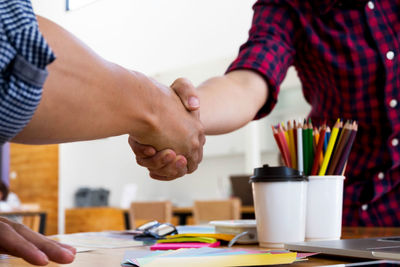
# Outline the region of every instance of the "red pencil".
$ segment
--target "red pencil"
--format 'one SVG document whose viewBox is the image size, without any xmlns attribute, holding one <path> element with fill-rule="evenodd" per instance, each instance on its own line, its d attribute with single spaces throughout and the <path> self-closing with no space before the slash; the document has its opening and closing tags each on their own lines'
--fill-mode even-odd
<svg viewBox="0 0 400 267">
<path fill-rule="evenodd" d="M 284 154 L 283 149 L 278 133 L 277 129 L 272 125 L 271 125 L 274 138 L 277 144 L 280 151 L 282 158 Z"/>
</svg>

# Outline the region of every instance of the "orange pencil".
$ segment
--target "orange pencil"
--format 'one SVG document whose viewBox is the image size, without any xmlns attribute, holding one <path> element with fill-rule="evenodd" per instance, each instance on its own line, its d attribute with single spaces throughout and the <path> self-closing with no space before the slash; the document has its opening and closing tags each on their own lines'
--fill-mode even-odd
<svg viewBox="0 0 400 267">
<path fill-rule="evenodd" d="M 311 175 L 317 175 L 318 173 L 318 168 L 320 164 L 320 155 L 322 154 L 322 150 L 324 142 L 326 130 L 326 125 L 323 125 L 320 133 L 317 147 L 312 168 Z"/>
<path fill-rule="evenodd" d="M 313 135 L 313 147 L 314 155 L 317 155 L 314 153 L 316 153 L 318 141 L 319 139 L 319 132 L 317 128 L 315 127 L 314 126 Z"/>
</svg>

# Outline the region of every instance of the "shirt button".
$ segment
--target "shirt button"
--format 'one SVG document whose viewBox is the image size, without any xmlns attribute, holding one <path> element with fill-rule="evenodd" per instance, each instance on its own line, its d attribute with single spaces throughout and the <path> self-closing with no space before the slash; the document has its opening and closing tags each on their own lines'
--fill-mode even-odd
<svg viewBox="0 0 400 267">
<path fill-rule="evenodd" d="M 365 211 L 368 209 L 368 205 L 366 204 L 365 204 L 361 206 L 361 208 L 364 212 Z"/>
<path fill-rule="evenodd" d="M 382 172 L 381 171 L 378 175 L 378 179 L 381 180 L 385 179 L 384 178 L 384 173 Z"/>
<path fill-rule="evenodd" d="M 393 59 L 395 55 L 393 51 L 388 51 L 386 54 L 386 58 L 389 60 L 393 60 Z"/>
<path fill-rule="evenodd" d="M 392 146 L 395 147 L 399 144 L 399 140 L 397 138 L 393 138 L 391 144 L 392 142 Z"/>
<path fill-rule="evenodd" d="M 370 0 L 367 4 L 369 9 L 373 10 L 375 7 L 373 2 L 371 1 Z"/>
<path fill-rule="evenodd" d="M 396 107 L 398 103 L 396 99 L 392 99 L 389 103 L 389 105 L 391 108 L 395 108 Z"/>
</svg>

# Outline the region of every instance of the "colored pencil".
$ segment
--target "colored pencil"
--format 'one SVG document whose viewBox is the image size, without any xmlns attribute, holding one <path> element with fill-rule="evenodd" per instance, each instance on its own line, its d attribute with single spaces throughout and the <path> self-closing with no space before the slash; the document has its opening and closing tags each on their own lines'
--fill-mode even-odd
<svg viewBox="0 0 400 267">
<path fill-rule="evenodd" d="M 326 151 L 330 137 L 331 133 L 331 129 L 328 125 L 327 128 L 326 133 L 323 149 L 323 154 L 327 153 L 326 152 Z"/>
<path fill-rule="evenodd" d="M 297 160 L 297 124 L 296 120 L 293 120 L 293 130 L 294 142 L 295 146 L 296 158 L 296 162 Z M 297 167 L 297 162 L 296 165 Z"/>
<path fill-rule="evenodd" d="M 327 149 L 325 155 L 324 153 L 324 157 L 322 165 L 319 172 L 319 175 L 325 175 L 331 156 L 337 137 L 339 131 L 340 121 L 339 119 L 338 119 L 334 126 L 332 130 L 331 136 L 330 136 Z"/>
<path fill-rule="evenodd" d="M 308 175 L 308 154 L 309 156 L 308 148 L 309 150 L 308 141 L 309 141 L 307 133 L 308 127 L 307 122 L 308 121 L 304 120 L 302 133 L 303 151 L 303 170 L 305 175 Z"/>
<path fill-rule="evenodd" d="M 342 130 L 338 141 L 332 156 L 332 158 L 327 171 L 327 175 L 334 175 L 337 166 L 340 158 L 348 141 L 351 134 L 351 125 L 348 121 L 346 123 Z"/>
<path fill-rule="evenodd" d="M 282 157 L 283 159 L 283 153 L 284 155 L 283 149 L 278 133 L 277 129 L 272 125 L 271 125 L 274 138 L 277 144 Z"/>
<path fill-rule="evenodd" d="M 358 126 L 357 122 L 353 122 L 351 129 L 351 134 L 342 154 L 340 158 L 334 173 L 335 175 L 339 175 L 345 171 L 345 166 L 347 162 L 351 149 L 352 145 L 353 145 L 358 128 Z"/>
<path fill-rule="evenodd" d="M 303 145 L 302 130 L 303 132 L 302 126 L 300 121 L 299 124 L 297 126 L 297 158 L 298 162 L 297 166 L 299 171 L 302 172 L 304 171 L 303 164 Z"/>
<path fill-rule="evenodd" d="M 313 126 L 311 120 L 311 118 L 309 118 L 308 125 L 307 133 L 308 137 L 308 150 L 307 175 L 310 175 L 312 167 L 314 155 L 313 142 Z"/>
<path fill-rule="evenodd" d="M 291 167 L 290 154 L 288 144 L 286 140 L 285 133 L 285 132 L 281 124 L 279 124 L 278 129 L 278 135 L 280 139 L 282 146 L 284 154 L 283 153 L 285 163 L 287 167 Z"/>
<path fill-rule="evenodd" d="M 311 175 L 317 175 L 318 171 L 318 167 L 320 164 L 320 155 L 321 155 L 325 137 L 326 129 L 326 125 L 323 125 L 320 132 L 319 137 L 318 143 L 314 159 Z"/>
<path fill-rule="evenodd" d="M 287 129 L 289 130 L 287 130 L 289 138 L 289 146 L 290 152 L 291 164 L 292 168 L 298 169 L 297 168 L 297 164 L 296 153 L 294 137 L 293 129 L 290 121 L 288 121 L 287 124 L 288 128 Z"/>
<path fill-rule="evenodd" d="M 287 144 L 289 144 L 289 136 L 286 128 L 283 122 L 282 121 L 281 126 L 283 128 L 281 128 L 284 133 L 284 134 Z"/>
<path fill-rule="evenodd" d="M 317 147 L 319 139 L 319 130 L 315 127 L 314 126 L 313 135 L 313 150 L 315 156 L 317 148 Z"/>
</svg>

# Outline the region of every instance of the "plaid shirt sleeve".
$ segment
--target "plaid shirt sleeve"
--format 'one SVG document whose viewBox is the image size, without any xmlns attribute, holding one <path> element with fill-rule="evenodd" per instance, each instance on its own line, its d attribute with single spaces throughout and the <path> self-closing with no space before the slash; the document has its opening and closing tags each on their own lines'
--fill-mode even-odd
<svg viewBox="0 0 400 267">
<path fill-rule="evenodd" d="M 11 139 L 26 126 L 32 117 L 40 101 L 42 93 L 42 88 L 47 75 L 46 66 L 55 59 L 54 55 L 39 31 L 37 22 L 29 0 L 0 0 L 0 91 L 0 144 L 1 144 Z"/>
<path fill-rule="evenodd" d="M 247 69 L 256 71 L 264 77 L 268 84 L 269 94 L 267 101 L 258 113 L 256 118 L 260 118 L 270 113 L 277 101 L 280 84 L 284 78 L 290 65 L 292 65 L 295 52 L 294 46 L 294 42 L 296 31 L 294 30 L 296 19 L 294 12 L 285 4 L 276 4 L 277 1 L 267 0 L 258 0 L 254 6 L 254 15 L 251 28 L 249 32 L 249 37 L 246 43 L 241 46 L 238 57 L 228 68 L 227 72 L 240 69 Z"/>
</svg>

